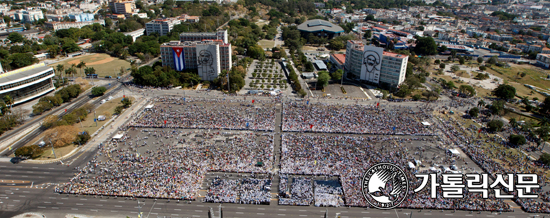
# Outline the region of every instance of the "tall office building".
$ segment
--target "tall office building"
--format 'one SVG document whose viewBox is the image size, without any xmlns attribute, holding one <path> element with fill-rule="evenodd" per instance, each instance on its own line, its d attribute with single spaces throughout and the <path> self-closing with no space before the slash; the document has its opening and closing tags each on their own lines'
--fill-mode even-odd
<svg viewBox="0 0 550 218">
<path fill-rule="evenodd" d="M 405 80 L 406 70 L 409 56 L 395 53 L 385 52 L 383 48 L 372 46 L 365 46 L 362 42 L 349 40 L 347 43 L 345 62 L 345 70 L 349 77 L 371 84 L 389 87 L 397 87 Z"/>
<path fill-rule="evenodd" d="M 160 46 L 162 62 L 162 66 L 169 66 L 177 71 L 182 71 L 188 69 L 198 69 L 198 75 L 204 80 L 212 81 L 224 70 L 230 71 L 232 65 L 231 54 L 231 44 L 225 43 L 221 40 L 204 40 L 202 41 L 184 41 L 186 42 L 173 41 L 165 43 Z"/>
<path fill-rule="evenodd" d="M 109 5 L 111 9 L 111 12 L 115 14 L 131 14 L 136 7 L 135 8 L 135 4 L 133 0 L 113 0 L 109 2 Z"/>
</svg>

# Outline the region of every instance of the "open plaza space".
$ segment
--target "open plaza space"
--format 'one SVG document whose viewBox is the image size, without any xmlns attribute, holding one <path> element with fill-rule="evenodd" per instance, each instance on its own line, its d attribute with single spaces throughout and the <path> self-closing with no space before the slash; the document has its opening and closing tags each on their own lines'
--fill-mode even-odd
<svg viewBox="0 0 550 218">
<path fill-rule="evenodd" d="M 480 173 L 487 170 L 491 175 L 505 169 L 474 148 L 488 142 L 482 138 L 476 140 L 474 134 L 468 134 L 472 127 L 464 128 L 452 118 L 439 116 L 436 110 L 405 106 L 389 108 L 374 105 L 310 103 L 275 99 L 251 100 L 187 98 L 169 96 L 162 96 L 150 101 L 141 114 L 100 147 L 99 152 L 69 182 L 55 189 L 60 193 L 140 198 L 186 200 L 217 203 L 333 206 L 332 207 L 352 206 L 369 207 L 361 192 L 361 180 L 365 169 L 377 163 L 384 162 L 393 163 L 403 169 L 411 185 L 408 198 L 399 207 L 415 209 L 435 209 L 506 212 L 514 210 L 510 200 L 496 199 L 492 193 L 484 200 L 479 194 L 465 192 L 464 199 L 430 199 L 430 187 L 418 192 L 413 192 L 423 181 L 414 175 L 422 173 Z M 246 120 L 239 111 L 244 111 L 248 114 L 258 113 L 262 118 L 261 127 L 247 129 L 244 123 L 256 125 L 254 119 Z M 200 115 L 191 123 L 202 123 L 202 126 L 190 125 L 185 115 L 205 113 L 213 113 Z M 457 137 L 465 141 L 472 141 L 472 146 L 458 142 Z M 210 122 L 206 122 L 206 116 L 217 117 Z M 524 202 L 526 208 L 537 202 Z"/>
</svg>

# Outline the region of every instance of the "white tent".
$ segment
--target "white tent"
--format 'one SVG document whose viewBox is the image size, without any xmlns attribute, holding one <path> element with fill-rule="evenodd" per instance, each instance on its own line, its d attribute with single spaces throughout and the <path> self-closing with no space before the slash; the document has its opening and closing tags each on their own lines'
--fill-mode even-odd
<svg viewBox="0 0 550 218">
<path fill-rule="evenodd" d="M 460 152 L 456 149 L 449 149 L 449 152 L 453 154 L 454 155 L 460 155 Z"/>
<path fill-rule="evenodd" d="M 422 122 L 422 123 L 425 127 L 429 127 L 431 124 L 427 122 Z"/>
<path fill-rule="evenodd" d="M 116 134 L 112 139 L 116 140 L 120 140 L 123 136 L 123 134 Z"/>
<path fill-rule="evenodd" d="M 429 170 L 433 172 L 437 172 L 438 170 L 434 167 L 430 167 Z"/>
<path fill-rule="evenodd" d="M 147 110 L 151 109 L 155 106 L 152 104 L 150 105 L 148 105 L 144 108 Z"/>
<path fill-rule="evenodd" d="M 415 166 L 412 162 L 408 162 L 408 165 L 410 169 L 415 169 L 416 167 Z"/>
</svg>

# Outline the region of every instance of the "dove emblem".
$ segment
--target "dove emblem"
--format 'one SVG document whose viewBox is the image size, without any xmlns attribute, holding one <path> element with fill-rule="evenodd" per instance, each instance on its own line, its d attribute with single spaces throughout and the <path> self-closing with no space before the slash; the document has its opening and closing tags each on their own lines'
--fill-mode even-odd
<svg viewBox="0 0 550 218">
<path fill-rule="evenodd" d="M 371 206 L 381 209 L 390 209 L 396 207 L 405 199 L 408 192 L 408 181 L 406 175 L 402 169 L 396 165 L 388 163 L 382 163 L 373 166 L 367 170 L 363 177 L 362 186 L 362 191 L 365 198 Z"/>
</svg>

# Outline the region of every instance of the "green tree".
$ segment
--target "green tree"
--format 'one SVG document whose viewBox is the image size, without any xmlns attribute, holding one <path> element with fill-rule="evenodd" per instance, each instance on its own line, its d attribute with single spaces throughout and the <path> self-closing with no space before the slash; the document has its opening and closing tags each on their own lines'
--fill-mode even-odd
<svg viewBox="0 0 550 218">
<path fill-rule="evenodd" d="M 96 96 L 100 96 L 104 94 L 107 90 L 105 87 L 101 86 L 96 86 L 98 87 L 93 87 L 91 92 L 92 94 L 92 95 Z"/>
<path fill-rule="evenodd" d="M 317 85 L 321 87 L 319 88 L 324 88 L 328 83 L 330 79 L 330 75 L 326 71 L 322 71 L 318 73 Z"/>
<path fill-rule="evenodd" d="M 122 103 L 124 108 L 128 108 L 132 103 L 132 102 L 129 98 L 125 97 L 127 98 L 123 98 Z"/>
<path fill-rule="evenodd" d="M 331 74 L 331 79 L 334 81 L 340 81 L 342 78 L 343 74 L 343 70 L 340 69 L 336 71 Z"/>
<path fill-rule="evenodd" d="M 459 88 L 459 92 L 462 93 L 466 94 L 470 97 L 473 97 L 476 93 L 475 89 L 472 86 L 468 85 L 461 85 Z"/>
<path fill-rule="evenodd" d="M 3 16 L 3 18 L 7 25 L 7 27 L 10 27 L 11 19 L 11 17 L 9 16 Z"/>
<path fill-rule="evenodd" d="M 493 56 L 486 62 L 492 65 L 494 65 L 498 63 L 498 58 L 495 56 Z"/>
<path fill-rule="evenodd" d="M 511 134 L 509 137 L 509 142 L 514 145 L 517 146 L 518 146 L 522 145 L 526 143 L 526 140 L 524 136 L 522 135 L 517 135 Z"/>
<path fill-rule="evenodd" d="M 366 30 L 364 34 L 365 39 L 370 39 L 372 36 L 372 31 L 370 30 Z"/>
<path fill-rule="evenodd" d="M 496 119 L 490 121 L 487 123 L 487 127 L 488 125 L 490 131 L 495 132 L 497 132 L 501 130 L 504 124 L 502 120 Z"/>
<path fill-rule="evenodd" d="M 505 100 L 509 100 L 515 97 L 516 93 L 516 89 L 512 86 L 511 85 L 501 84 L 494 90 L 493 91 L 493 95 L 497 96 L 497 97 Z"/>
<path fill-rule="evenodd" d="M 31 65 L 38 62 L 38 59 L 34 57 L 34 55 L 30 53 L 16 53 L 11 55 L 10 55 L 9 59 L 11 60 L 11 64 L 9 65 L 13 68 L 11 69 L 15 69 Z"/>
<path fill-rule="evenodd" d="M 459 66 L 455 65 L 454 64 L 451 68 L 452 73 L 453 72 L 457 72 L 456 71 L 460 70 Z"/>
<path fill-rule="evenodd" d="M 419 37 L 416 42 L 418 42 L 417 43 L 414 50 L 416 54 L 430 55 L 434 55 L 437 54 L 437 46 L 433 38 L 431 37 Z"/>
<path fill-rule="evenodd" d="M 446 67 L 445 63 L 440 63 L 439 67 L 441 68 L 439 69 L 444 69 Z"/>
<path fill-rule="evenodd" d="M 486 102 L 483 100 L 479 100 L 477 105 L 479 106 L 477 107 L 482 107 L 486 105 Z"/>
<path fill-rule="evenodd" d="M 10 111 L 14 103 L 14 99 L 8 94 L 6 95 L 4 95 L 2 99 L 4 103 L 10 107 Z"/>
<path fill-rule="evenodd" d="M 497 100 L 499 101 L 493 101 L 490 107 L 489 108 L 492 114 L 497 115 L 501 115 L 504 111 L 504 106 L 505 102 L 501 100 Z"/>
<path fill-rule="evenodd" d="M 82 61 L 80 61 L 80 62 L 76 67 L 80 69 L 80 74 L 82 78 L 82 68 L 86 66 L 86 64 Z"/>
<path fill-rule="evenodd" d="M 541 154 L 538 160 L 540 162 L 548 166 L 550 166 L 550 154 L 543 152 L 542 155 Z"/>
<path fill-rule="evenodd" d="M 544 114 L 542 115 L 548 116 L 550 113 L 550 97 L 545 97 L 545 98 L 539 109 L 539 113 Z"/>
<path fill-rule="evenodd" d="M 62 76 L 64 69 L 64 65 L 60 64 L 57 64 L 55 68 L 58 74 L 60 74 L 60 76 Z"/>
<path fill-rule="evenodd" d="M 114 110 L 114 114 L 116 114 L 120 115 L 122 113 L 123 107 L 124 106 L 117 106 Z"/>
<path fill-rule="evenodd" d="M 32 159 L 38 158 L 42 153 L 42 149 L 37 145 L 32 145 L 30 146 L 25 146 L 20 148 L 15 151 L 15 156 L 31 158 Z"/>
<path fill-rule="evenodd" d="M 9 34 L 7 38 L 12 43 L 17 43 L 22 42 L 26 39 L 19 33 L 17 32 L 13 32 Z"/>
<path fill-rule="evenodd" d="M 473 117 L 478 117 L 479 113 L 479 109 L 476 107 L 473 108 L 469 110 L 469 115 Z"/>
<path fill-rule="evenodd" d="M 465 63 L 465 58 L 462 56 L 460 56 L 459 59 L 459 63 L 462 65 L 466 64 Z"/>
<path fill-rule="evenodd" d="M 478 57 L 477 60 L 478 64 L 482 64 L 483 62 L 483 58 L 482 57 Z"/>
<path fill-rule="evenodd" d="M 96 74 L 96 71 L 94 67 L 86 67 L 84 71 L 86 75 L 95 74 Z"/>
<path fill-rule="evenodd" d="M 479 68 L 481 71 L 485 71 L 487 69 L 486 66 L 479 66 Z"/>
</svg>

